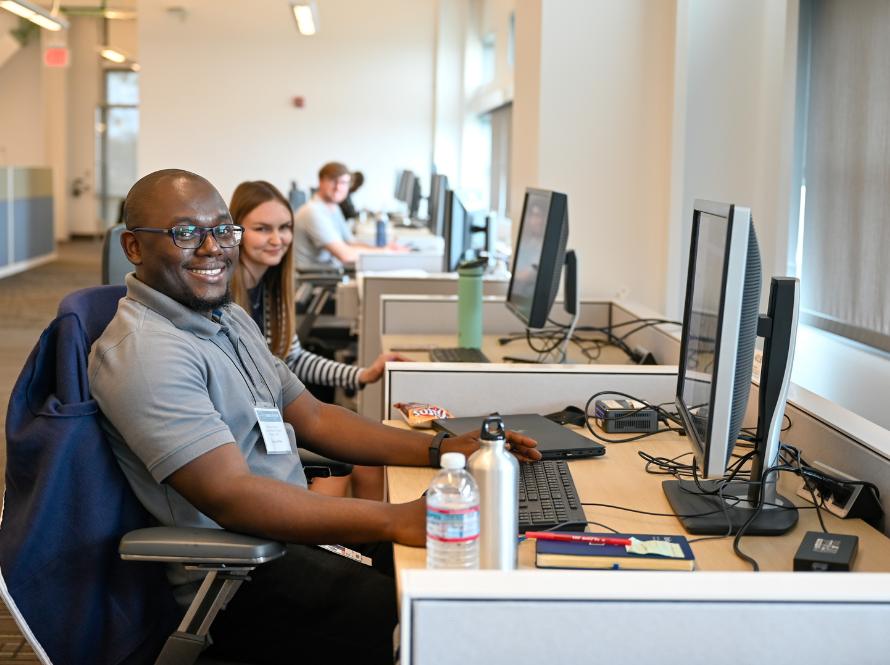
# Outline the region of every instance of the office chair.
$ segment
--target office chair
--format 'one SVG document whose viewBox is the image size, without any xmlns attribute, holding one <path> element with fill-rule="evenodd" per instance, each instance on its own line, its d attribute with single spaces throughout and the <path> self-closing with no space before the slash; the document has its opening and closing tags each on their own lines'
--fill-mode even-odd
<svg viewBox="0 0 890 665">
<path fill-rule="evenodd" d="M 127 258 L 120 244 L 120 237 L 126 226 L 122 223 L 118 223 L 109 228 L 104 235 L 102 250 L 102 284 L 107 284 L 123 285 L 125 275 L 132 271 L 133 267 Z"/>
<path fill-rule="evenodd" d="M 0 593 L 33 649 L 45 662 L 136 665 L 149 663 L 185 665 L 194 661 L 206 645 L 210 623 L 255 566 L 283 555 L 284 547 L 279 543 L 215 529 L 186 529 L 151 526 L 154 522 L 135 497 L 100 427 L 98 407 L 89 394 L 87 363 L 89 348 L 110 321 L 125 290 L 122 286 L 101 286 L 74 292 L 63 299 L 57 315 L 40 337 L 12 391 L 6 422 L 7 448 L 6 487 L 0 533 Z M 193 603 L 182 617 L 160 563 L 179 562 L 191 569 L 207 573 Z M 321 472 L 339 474 L 352 467 L 340 464 Z M 307 476 L 316 473 L 319 462 L 306 461 Z"/>
</svg>

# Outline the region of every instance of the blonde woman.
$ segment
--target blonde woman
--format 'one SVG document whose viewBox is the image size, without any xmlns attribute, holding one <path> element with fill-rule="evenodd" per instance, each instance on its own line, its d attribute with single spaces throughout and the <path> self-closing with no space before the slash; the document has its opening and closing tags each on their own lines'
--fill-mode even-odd
<svg viewBox="0 0 890 665">
<path fill-rule="evenodd" d="M 296 335 L 293 236 L 293 212 L 287 200 L 275 186 L 265 181 L 247 181 L 238 185 L 232 197 L 230 210 L 234 223 L 245 228 L 239 248 L 239 263 L 232 280 L 233 300 L 250 313 L 264 334 L 271 351 L 282 359 L 303 382 L 356 390 L 380 379 L 387 361 L 405 359 L 397 354 L 381 354 L 369 367 L 361 368 L 334 361 L 303 349 Z M 311 489 L 327 494 L 343 495 L 351 479 L 353 497 L 382 499 L 382 469 L 375 467 L 360 467 L 356 466 L 350 478 L 315 479 Z"/>
</svg>

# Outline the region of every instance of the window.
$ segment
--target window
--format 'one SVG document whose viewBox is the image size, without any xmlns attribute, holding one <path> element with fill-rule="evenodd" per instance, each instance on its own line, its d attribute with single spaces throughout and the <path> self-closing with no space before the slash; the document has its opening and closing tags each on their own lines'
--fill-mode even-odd
<svg viewBox="0 0 890 665">
<path fill-rule="evenodd" d="M 122 201 L 137 178 L 137 146 L 139 127 L 139 74 L 133 71 L 108 69 L 105 73 L 105 102 L 97 111 L 99 132 L 97 136 L 97 172 L 101 174 L 100 194 L 101 214 L 107 228 L 118 221 Z"/>
<path fill-rule="evenodd" d="M 890 25 L 890 4 L 882 0 L 812 0 L 801 3 L 800 45 L 802 85 L 798 112 L 800 175 L 800 209 L 795 256 L 789 260 L 802 282 L 801 321 L 885 351 L 890 351 L 890 281 L 887 277 L 887 262 L 890 255 L 890 66 L 890 41 L 886 39 Z"/>
</svg>

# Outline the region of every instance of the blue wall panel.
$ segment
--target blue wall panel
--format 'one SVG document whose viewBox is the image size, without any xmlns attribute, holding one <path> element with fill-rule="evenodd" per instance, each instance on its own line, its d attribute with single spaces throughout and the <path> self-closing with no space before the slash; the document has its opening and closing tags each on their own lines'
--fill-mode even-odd
<svg viewBox="0 0 890 665">
<path fill-rule="evenodd" d="M 3 267 L 9 264 L 8 255 L 8 245 L 7 241 L 8 233 L 8 226 L 9 222 L 7 209 L 8 205 L 7 201 L 0 199 L 0 267 Z"/>
<path fill-rule="evenodd" d="M 13 253 L 14 261 L 22 261 L 48 254 L 55 251 L 55 244 L 53 222 L 53 202 L 51 197 L 36 197 L 38 198 L 18 199 L 13 203 L 13 213 L 15 221 L 15 232 Z"/>
</svg>

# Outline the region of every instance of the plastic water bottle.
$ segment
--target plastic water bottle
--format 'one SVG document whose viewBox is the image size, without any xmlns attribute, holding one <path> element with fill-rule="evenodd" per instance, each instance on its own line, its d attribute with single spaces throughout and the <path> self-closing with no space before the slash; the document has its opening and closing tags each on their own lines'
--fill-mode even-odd
<svg viewBox="0 0 890 665">
<path fill-rule="evenodd" d="M 441 470 L 434 478 L 427 493 L 427 536 L 426 541 L 427 569 L 475 569 L 479 567 L 479 494 L 477 486 L 471 475 L 464 469 L 466 461 L 462 453 L 446 453 L 441 456 Z"/>
<path fill-rule="evenodd" d="M 378 247 L 385 247 L 387 244 L 387 219 L 382 216 L 376 220 L 375 231 L 375 245 Z"/>
<path fill-rule="evenodd" d="M 519 464 L 517 460 L 506 448 L 506 438 L 503 421 L 499 416 L 488 416 L 483 423 L 480 436 L 480 448 L 469 458 L 469 471 L 478 484 L 480 499 L 480 520 L 481 534 L 479 546 L 480 556 L 480 567 L 484 569 L 513 570 L 517 566 L 518 498 Z"/>
</svg>

